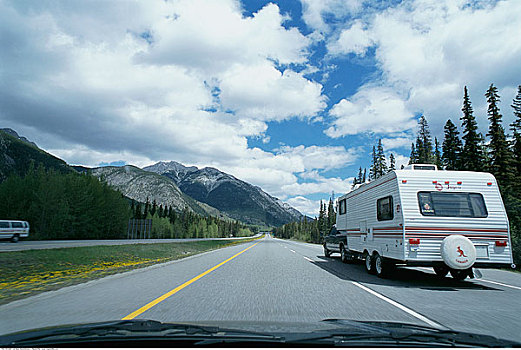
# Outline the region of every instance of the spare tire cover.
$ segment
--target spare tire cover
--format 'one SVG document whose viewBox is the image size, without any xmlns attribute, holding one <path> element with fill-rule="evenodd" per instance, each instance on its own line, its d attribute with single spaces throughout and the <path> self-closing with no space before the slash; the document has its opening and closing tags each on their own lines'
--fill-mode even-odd
<svg viewBox="0 0 521 350">
<path fill-rule="evenodd" d="M 461 269 L 459 270 L 470 268 L 474 263 L 476 259 L 476 250 L 472 242 L 467 238 L 461 235 L 450 235 L 443 240 L 441 246 L 441 253 L 443 260 L 448 267 L 455 269 Z"/>
</svg>

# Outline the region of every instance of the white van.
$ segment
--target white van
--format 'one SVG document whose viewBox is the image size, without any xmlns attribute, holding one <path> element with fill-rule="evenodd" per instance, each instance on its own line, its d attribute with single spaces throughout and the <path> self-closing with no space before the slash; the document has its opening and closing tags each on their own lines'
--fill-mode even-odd
<svg viewBox="0 0 521 350">
<path fill-rule="evenodd" d="M 28 222 L 24 221 L 6 220 L 0 220 L 0 239 L 9 239 L 14 243 L 18 242 L 19 238 L 25 237 L 29 237 L 29 231 L 30 227 Z"/>
<path fill-rule="evenodd" d="M 496 179 L 489 173 L 463 171 L 438 171 L 435 165 L 420 164 L 409 166 L 403 170 L 392 171 L 376 180 L 359 186 L 352 191 L 339 198 L 336 229 L 346 236 L 346 251 L 350 258 L 364 258 L 367 271 L 382 276 L 388 270 L 398 264 L 433 267 L 437 275 L 444 276 L 449 272 L 456 279 L 474 277 L 472 267 L 506 267 L 515 266 L 513 262 L 508 219 L 505 210 Z"/>
</svg>

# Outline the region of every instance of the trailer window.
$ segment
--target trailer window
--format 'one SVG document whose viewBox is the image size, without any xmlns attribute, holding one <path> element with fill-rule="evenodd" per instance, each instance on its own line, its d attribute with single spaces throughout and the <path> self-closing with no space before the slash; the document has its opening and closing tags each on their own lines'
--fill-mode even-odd
<svg viewBox="0 0 521 350">
<path fill-rule="evenodd" d="M 10 228 L 9 223 L 10 222 L 0 222 L 0 228 Z"/>
<path fill-rule="evenodd" d="M 459 193 L 437 192 L 418 192 L 418 200 L 421 214 L 425 216 L 463 217 L 479 217 L 483 218 L 489 216 L 482 195 L 478 193 Z"/>
<path fill-rule="evenodd" d="M 20 222 L 12 222 L 12 228 L 23 228 L 23 224 Z"/>
<path fill-rule="evenodd" d="M 341 215 L 346 214 L 347 210 L 346 203 L 346 199 L 339 201 L 339 214 Z"/>
<path fill-rule="evenodd" d="M 378 221 L 391 220 L 394 218 L 393 205 L 393 201 L 392 196 L 387 196 L 389 197 L 382 198 L 377 200 L 377 217 Z"/>
</svg>

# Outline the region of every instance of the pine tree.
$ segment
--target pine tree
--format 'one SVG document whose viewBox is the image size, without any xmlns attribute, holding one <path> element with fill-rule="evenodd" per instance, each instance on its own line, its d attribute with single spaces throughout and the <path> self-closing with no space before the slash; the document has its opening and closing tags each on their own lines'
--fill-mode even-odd
<svg viewBox="0 0 521 350">
<path fill-rule="evenodd" d="M 377 164 L 378 162 L 377 157 L 376 148 L 377 147 L 373 146 L 372 155 L 372 161 L 369 174 L 369 180 L 371 181 L 376 179 L 377 177 Z"/>
<path fill-rule="evenodd" d="M 432 141 L 427 121 L 424 115 L 419 120 L 419 127 L 417 141 L 416 146 L 416 150 L 418 159 L 418 163 L 429 164 L 427 163 L 432 163 L 433 159 L 433 148 Z"/>
<path fill-rule="evenodd" d="M 489 131 L 486 135 L 490 137 L 489 150 L 490 148 L 490 160 L 489 169 L 496 177 L 501 185 L 508 186 L 512 178 L 512 156 L 502 123 L 502 116 L 500 112 L 498 104 L 500 101 L 497 88 L 492 84 L 491 84 L 485 95 L 487 97 L 488 107 Z"/>
<path fill-rule="evenodd" d="M 511 125 L 511 129 L 513 134 L 513 143 L 512 147 L 513 153 L 513 160 L 512 164 L 515 170 L 516 174 L 521 174 L 521 84 L 518 87 L 518 92 L 511 106 L 513 108 L 515 119 Z"/>
<path fill-rule="evenodd" d="M 147 218 L 149 211 L 150 205 L 149 198 L 147 197 L 144 210 L 142 218 L 145 219 Z"/>
<path fill-rule="evenodd" d="M 434 163 L 440 170 L 442 167 L 442 157 L 440 153 L 440 150 L 439 143 L 436 137 L 435 137 L 434 156 Z"/>
<path fill-rule="evenodd" d="M 362 184 L 364 180 L 363 179 L 363 175 L 364 177 L 361 166 L 359 169 L 359 171 L 357 181 L 358 184 Z"/>
<path fill-rule="evenodd" d="M 412 142 L 411 145 L 411 151 L 409 160 L 408 164 L 416 164 L 418 160 L 418 157 L 414 142 L 413 144 Z"/>
<path fill-rule="evenodd" d="M 461 118 L 462 122 L 464 145 L 461 154 L 461 165 L 460 163 L 461 170 L 478 171 L 482 171 L 484 168 L 484 156 L 480 144 L 483 140 L 482 136 L 478 133 L 477 123 L 473 114 L 473 110 L 466 85 L 465 85 L 464 92 L 464 98 L 462 110 L 463 114 Z"/>
<path fill-rule="evenodd" d="M 328 221 L 327 234 L 329 231 L 333 226 L 336 222 L 336 214 L 334 209 L 333 200 L 330 196 L 330 199 L 328 205 L 328 209 L 327 213 Z"/>
<path fill-rule="evenodd" d="M 364 168 L 363 176 L 362 179 L 362 183 L 365 183 L 366 181 L 366 175 L 367 171 L 366 170 L 368 169 Z"/>
<path fill-rule="evenodd" d="M 390 155 L 390 166 L 389 170 L 392 171 L 392 170 L 396 170 L 395 159 L 394 155 L 393 154 L 392 152 Z"/>
<path fill-rule="evenodd" d="M 449 118 L 444 127 L 444 139 L 442 145 L 442 163 L 446 170 L 461 170 L 461 161 L 462 143 L 459 137 L 459 132 L 455 126 Z"/>
<path fill-rule="evenodd" d="M 152 206 L 150 210 L 150 214 L 153 216 L 154 216 L 157 210 L 157 203 L 155 199 L 154 198 Z"/>
<path fill-rule="evenodd" d="M 381 139 L 379 139 L 377 146 L 377 163 L 376 172 L 377 178 L 381 177 L 387 173 L 387 164 Z"/>
</svg>

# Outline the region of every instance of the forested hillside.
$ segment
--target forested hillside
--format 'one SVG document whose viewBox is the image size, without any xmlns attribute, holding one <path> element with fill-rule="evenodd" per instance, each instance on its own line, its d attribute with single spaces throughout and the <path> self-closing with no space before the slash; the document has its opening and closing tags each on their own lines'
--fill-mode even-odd
<svg viewBox="0 0 521 350">
<path fill-rule="evenodd" d="M 10 175 L 15 174 L 22 176 L 26 174 L 32 164 L 37 167 L 40 164 L 47 169 L 54 169 L 64 173 L 73 171 L 64 161 L 47 153 L 28 141 L 24 141 L 0 129 L 0 183 Z"/>
</svg>

